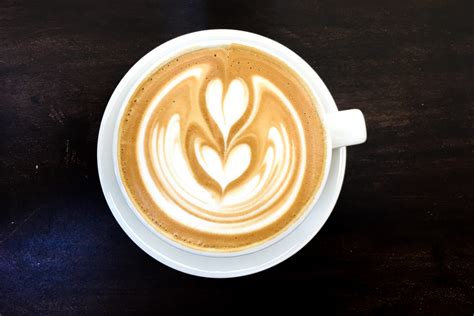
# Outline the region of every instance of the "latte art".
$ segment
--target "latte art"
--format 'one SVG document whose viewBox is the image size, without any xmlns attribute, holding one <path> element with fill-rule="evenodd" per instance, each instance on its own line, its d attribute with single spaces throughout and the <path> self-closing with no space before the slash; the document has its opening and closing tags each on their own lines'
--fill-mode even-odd
<svg viewBox="0 0 474 316">
<path fill-rule="evenodd" d="M 280 234 L 302 215 L 322 180 L 325 152 L 324 135 L 314 102 L 299 78 L 279 61 L 268 55 L 250 48 L 238 45 L 232 46 L 200 50 L 188 53 L 162 66 L 139 86 L 129 103 L 119 130 L 119 160 L 121 175 L 129 196 L 142 215 L 159 231 L 175 241 L 193 248 L 217 251 L 237 251 L 259 244 Z"/>
</svg>

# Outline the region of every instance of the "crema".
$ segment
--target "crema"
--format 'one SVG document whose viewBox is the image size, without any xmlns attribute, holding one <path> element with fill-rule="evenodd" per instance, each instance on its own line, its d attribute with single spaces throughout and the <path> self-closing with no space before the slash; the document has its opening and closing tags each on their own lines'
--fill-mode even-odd
<svg viewBox="0 0 474 316">
<path fill-rule="evenodd" d="M 317 110 L 316 101 L 301 78 L 282 61 L 264 52 L 246 46 L 234 44 L 225 46 L 195 50 L 176 57 L 154 70 L 138 87 L 129 100 L 119 126 L 118 156 L 120 175 L 129 197 L 141 215 L 157 231 L 173 241 L 194 249 L 218 252 L 234 252 L 253 247 L 274 238 L 286 230 L 306 212 L 323 179 L 326 151 L 324 130 Z"/>
</svg>

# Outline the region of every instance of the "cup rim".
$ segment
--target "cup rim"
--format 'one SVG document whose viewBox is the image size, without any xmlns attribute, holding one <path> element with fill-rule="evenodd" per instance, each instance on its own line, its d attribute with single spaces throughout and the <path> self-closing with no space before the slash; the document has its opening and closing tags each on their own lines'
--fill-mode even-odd
<svg viewBox="0 0 474 316">
<path fill-rule="evenodd" d="M 118 84 L 110 98 L 128 88 L 127 94 L 120 105 L 117 117 L 114 125 L 112 145 L 113 166 L 115 177 L 121 192 L 127 204 L 136 216 L 148 230 L 170 245 L 187 252 L 197 255 L 213 257 L 235 257 L 257 252 L 274 244 L 286 237 L 301 224 L 312 210 L 321 195 L 326 184 L 331 163 L 332 151 L 332 144 L 327 123 L 327 114 L 322 103 L 324 99 L 333 100 L 325 84 L 310 65 L 299 56 L 287 47 L 269 38 L 253 33 L 244 31 L 227 29 L 210 29 L 185 34 L 170 40 L 158 46 L 140 58 L 127 72 L 120 83 L 127 82 L 129 86 Z M 191 248 L 169 238 L 154 228 L 137 209 L 124 186 L 118 164 L 118 137 L 120 124 L 127 105 L 133 94 L 145 78 L 161 65 L 179 55 L 199 49 L 228 45 L 233 43 L 245 45 L 255 48 L 281 60 L 300 76 L 316 101 L 315 105 L 325 132 L 324 138 L 326 147 L 325 156 L 324 174 L 318 189 L 297 220 L 273 238 L 255 246 L 237 251 L 224 252 L 208 251 Z"/>
</svg>

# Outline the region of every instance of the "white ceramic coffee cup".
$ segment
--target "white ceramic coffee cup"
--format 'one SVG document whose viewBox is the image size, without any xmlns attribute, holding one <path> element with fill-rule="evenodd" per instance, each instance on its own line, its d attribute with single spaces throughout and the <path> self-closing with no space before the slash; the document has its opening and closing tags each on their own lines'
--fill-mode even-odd
<svg viewBox="0 0 474 316">
<path fill-rule="evenodd" d="M 313 69 L 302 59 L 288 48 L 274 41 L 262 36 L 247 32 L 232 30 L 206 30 L 184 35 L 164 43 L 147 54 L 134 65 L 125 76 L 114 92 L 109 103 L 108 107 L 115 107 L 116 112 L 112 143 L 113 166 L 117 184 L 128 206 L 147 229 L 169 245 L 194 256 L 227 257 L 243 256 L 258 252 L 273 245 L 293 232 L 313 209 L 325 187 L 331 165 L 332 149 L 362 143 L 366 141 L 366 130 L 365 123 L 362 113 L 357 109 L 327 113 L 327 108 L 335 107 L 334 101 L 325 85 Z M 323 180 L 319 189 L 315 194 L 312 202 L 305 212 L 296 223 L 273 239 L 263 244 L 238 252 L 223 253 L 200 251 L 186 247 L 162 235 L 150 225 L 140 214 L 129 197 L 121 180 L 117 156 L 119 123 L 130 98 L 138 86 L 154 69 L 177 56 L 189 51 L 203 48 L 227 45 L 233 43 L 247 45 L 263 51 L 283 61 L 298 74 L 304 81 L 317 102 L 317 106 L 326 134 L 326 155 Z M 101 174 L 101 159 L 99 152 L 101 140 L 99 136 L 98 160 L 99 166 L 99 173 Z M 135 240 L 124 226 L 115 213 L 118 221 L 131 238 Z M 113 211 L 117 207 L 107 200 Z M 101 175 L 101 182 L 105 192 L 103 176 Z M 119 104 L 110 104 L 119 100 Z M 192 274 L 215 276 L 197 273 Z M 164 262 L 180 270 L 184 270 Z M 314 226 L 321 227 L 323 223 Z M 123 97 L 117 98 L 118 93 Z"/>
</svg>

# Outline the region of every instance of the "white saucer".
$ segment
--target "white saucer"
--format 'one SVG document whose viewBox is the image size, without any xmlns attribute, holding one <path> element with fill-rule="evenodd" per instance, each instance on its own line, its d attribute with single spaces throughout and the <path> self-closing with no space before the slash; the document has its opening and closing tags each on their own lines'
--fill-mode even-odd
<svg viewBox="0 0 474 316">
<path fill-rule="evenodd" d="M 190 36 L 205 36 L 200 32 L 186 35 L 162 45 L 145 56 L 129 71 L 116 88 L 106 108 L 101 124 L 98 141 L 97 155 L 99 175 L 103 191 L 110 209 L 121 227 L 138 246 L 151 256 L 162 263 L 177 270 L 193 275 L 216 278 L 225 278 L 242 276 L 258 272 L 269 268 L 285 260 L 305 246 L 317 233 L 330 215 L 341 190 L 345 170 L 346 158 L 346 147 L 341 147 L 333 150 L 327 181 L 319 198 L 310 212 L 302 222 L 286 236 L 278 241 L 258 251 L 240 255 L 227 257 L 221 256 L 208 256 L 194 253 L 172 246 L 153 232 L 141 221 L 130 207 L 122 194 L 114 172 L 113 157 L 113 137 L 115 124 L 122 104 L 127 100 L 127 96 L 137 78 L 137 74 L 144 73 L 153 66 L 158 52 L 173 51 L 172 46 Z M 319 97 L 320 103 L 326 113 L 336 112 L 337 108 L 329 92 L 319 77 L 311 70 L 311 77 L 318 83 L 320 93 Z M 235 34 L 243 34 L 243 32 L 231 31 Z M 212 31 L 216 33 L 230 31 Z M 269 40 L 253 35 L 265 41 Z"/>
</svg>

